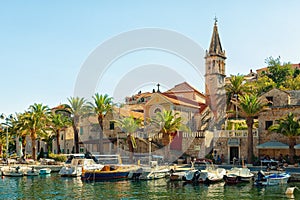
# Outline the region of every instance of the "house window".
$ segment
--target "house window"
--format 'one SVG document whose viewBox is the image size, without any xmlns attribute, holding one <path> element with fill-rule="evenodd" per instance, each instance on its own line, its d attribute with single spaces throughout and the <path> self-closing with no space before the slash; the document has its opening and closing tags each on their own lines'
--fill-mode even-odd
<svg viewBox="0 0 300 200">
<path fill-rule="evenodd" d="M 265 121 L 265 130 L 268 130 L 269 127 L 273 125 L 273 121 Z"/>
<path fill-rule="evenodd" d="M 81 125 L 80 129 L 79 133 L 80 131 L 80 135 L 83 135 L 83 127 Z"/>
<path fill-rule="evenodd" d="M 115 129 L 115 125 L 113 121 L 110 121 L 109 128 L 110 130 L 114 130 Z"/>
<path fill-rule="evenodd" d="M 63 134 L 61 134 L 61 140 L 63 140 Z"/>
<path fill-rule="evenodd" d="M 268 106 L 272 106 L 273 104 L 273 96 L 267 96 L 266 98 L 269 102 L 268 101 Z"/>
</svg>

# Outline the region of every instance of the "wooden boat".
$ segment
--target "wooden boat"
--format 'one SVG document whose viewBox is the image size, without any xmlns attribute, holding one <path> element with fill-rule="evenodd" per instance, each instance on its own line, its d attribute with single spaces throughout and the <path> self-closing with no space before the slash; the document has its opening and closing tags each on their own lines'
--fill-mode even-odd
<svg viewBox="0 0 300 200">
<path fill-rule="evenodd" d="M 42 175 L 47 175 L 51 173 L 51 169 L 49 168 L 43 168 L 39 170 L 39 174 Z"/>
<path fill-rule="evenodd" d="M 39 175 L 39 170 L 35 169 L 32 165 L 32 167 L 22 167 L 22 169 L 21 169 L 23 172 L 25 176 L 35 176 Z"/>
<path fill-rule="evenodd" d="M 122 164 L 122 161 L 120 155 L 99 155 L 98 154 L 97 159 L 100 164 L 104 165 L 102 169 L 83 169 L 82 172 L 81 179 L 84 180 L 106 180 L 123 179 L 127 179 L 130 171 L 138 169 L 136 165 L 126 165 Z"/>
<path fill-rule="evenodd" d="M 20 177 L 24 175 L 23 172 L 19 166 L 9 166 L 1 168 L 2 174 L 2 175 L 7 176 L 16 177 Z"/>
<path fill-rule="evenodd" d="M 100 170 L 105 166 L 101 164 L 98 164 L 92 159 L 77 158 L 73 158 L 70 164 L 66 164 L 65 166 L 60 169 L 59 174 L 60 175 L 63 177 L 78 177 L 82 175 L 82 170 L 87 170 L 100 169 Z"/>
<path fill-rule="evenodd" d="M 273 173 L 269 175 L 266 175 L 262 170 L 260 171 L 259 171 L 255 180 L 254 184 L 259 186 L 259 185 L 263 186 L 272 185 L 287 184 L 288 181 L 290 177 L 290 174 L 288 173 L 282 172 L 284 173 Z"/>
<path fill-rule="evenodd" d="M 249 171 L 251 170 L 246 167 L 239 168 L 235 167 L 230 170 L 228 170 L 224 176 L 224 181 L 228 184 L 235 184 L 243 182 L 249 182 L 253 179 L 254 175 L 254 174 Z"/>
</svg>

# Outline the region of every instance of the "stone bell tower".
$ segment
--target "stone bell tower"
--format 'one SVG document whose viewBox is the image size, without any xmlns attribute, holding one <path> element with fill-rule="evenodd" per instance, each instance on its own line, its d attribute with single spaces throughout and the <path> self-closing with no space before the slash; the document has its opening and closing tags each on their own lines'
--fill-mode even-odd
<svg viewBox="0 0 300 200">
<path fill-rule="evenodd" d="M 205 59 L 206 61 L 205 80 L 206 103 L 209 107 L 212 113 L 213 113 L 212 120 L 210 125 L 210 129 L 215 129 L 219 130 L 224 122 L 226 115 L 226 102 L 225 79 L 225 58 L 226 60 L 225 52 L 222 47 L 219 36 L 217 23 L 217 19 L 215 17 L 215 21 L 211 40 L 209 50 L 206 50 L 206 54 Z"/>
</svg>

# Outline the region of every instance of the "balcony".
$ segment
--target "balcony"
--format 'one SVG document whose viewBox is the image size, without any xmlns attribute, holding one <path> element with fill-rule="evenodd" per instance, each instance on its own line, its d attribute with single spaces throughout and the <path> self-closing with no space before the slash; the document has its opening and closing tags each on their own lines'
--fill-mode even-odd
<svg viewBox="0 0 300 200">
<path fill-rule="evenodd" d="M 242 138 L 248 137 L 248 131 L 246 130 L 216 130 L 218 131 L 214 131 L 214 137 L 227 138 L 235 137 Z M 255 129 L 253 131 L 253 137 L 258 137 L 258 131 L 259 130 Z"/>
</svg>

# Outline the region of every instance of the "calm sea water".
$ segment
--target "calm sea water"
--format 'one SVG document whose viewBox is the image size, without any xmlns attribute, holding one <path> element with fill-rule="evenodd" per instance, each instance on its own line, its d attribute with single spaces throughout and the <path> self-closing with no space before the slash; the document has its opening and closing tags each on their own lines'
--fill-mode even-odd
<svg viewBox="0 0 300 200">
<path fill-rule="evenodd" d="M 250 184 L 246 184 L 235 186 L 228 186 L 222 183 L 207 185 L 201 185 L 184 184 L 181 182 L 170 182 L 165 179 L 146 181 L 129 181 L 129 180 L 109 182 L 82 182 L 80 178 L 62 178 L 57 173 L 53 173 L 48 176 L 26 177 L 3 177 L 0 181 L 0 199 L 85 199 L 157 199 L 186 199 L 184 200 L 193 199 L 231 199 L 229 200 L 238 199 L 240 200 L 245 199 L 292 199 L 290 198 L 300 199 L 300 191 L 295 191 L 293 196 L 289 196 L 285 194 L 286 187 L 295 186 L 300 187 L 300 183 L 289 183 L 288 185 L 280 186 L 257 187 Z"/>
</svg>

